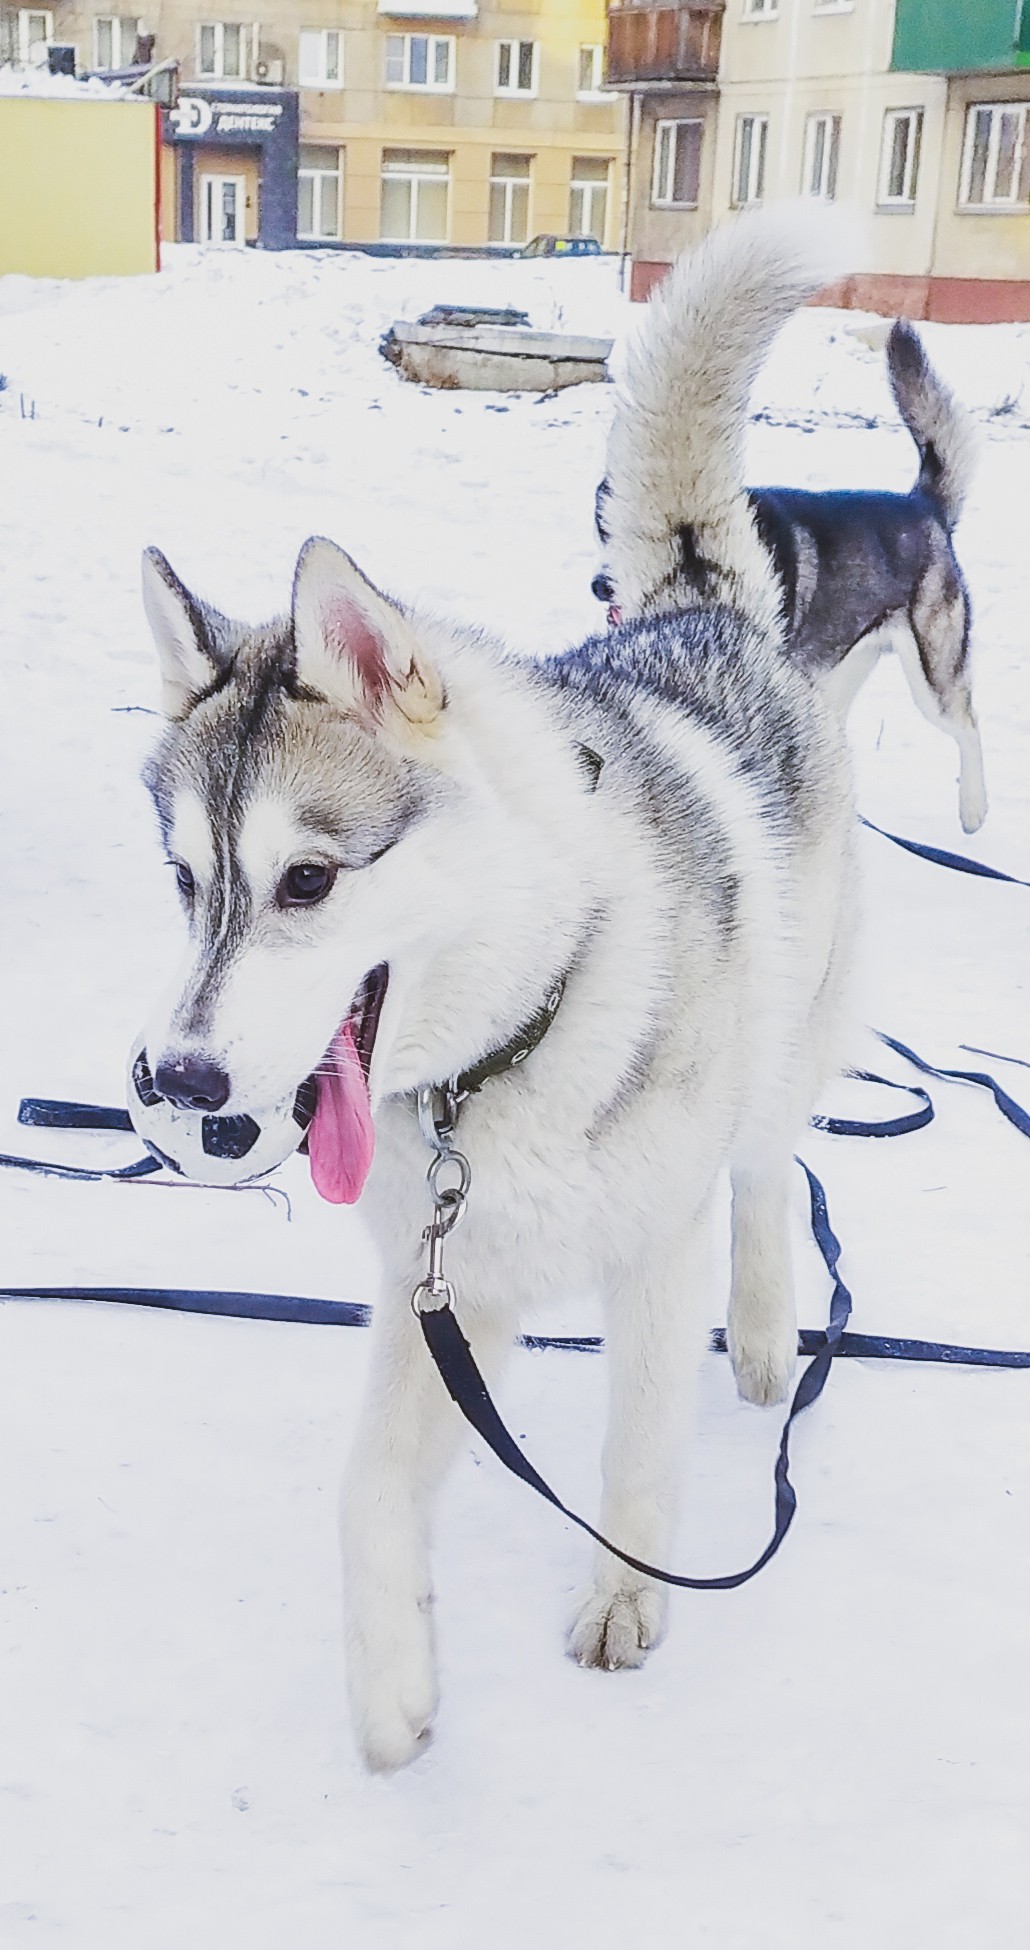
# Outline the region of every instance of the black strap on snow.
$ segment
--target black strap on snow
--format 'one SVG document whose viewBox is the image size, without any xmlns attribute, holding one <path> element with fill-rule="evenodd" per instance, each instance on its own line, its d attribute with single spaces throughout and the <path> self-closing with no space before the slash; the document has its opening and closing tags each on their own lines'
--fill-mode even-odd
<svg viewBox="0 0 1030 1950">
<path fill-rule="evenodd" d="M 133 1127 L 126 1109 L 45 1098 L 26 1098 L 21 1100 L 18 1113 L 18 1124 L 37 1128 L 114 1131 L 132 1133 Z M 95 1183 L 107 1179 L 129 1181 L 148 1177 L 162 1169 L 160 1161 L 148 1155 L 121 1167 L 90 1168 L 37 1159 L 17 1154 L 0 1154 L 0 1167 L 24 1170 L 34 1174 Z"/>
<path fill-rule="evenodd" d="M 891 1119 L 876 1121 L 849 1119 L 832 1116 L 815 1115 L 809 1120 L 812 1127 L 829 1134 L 843 1136 L 885 1138 L 906 1135 L 925 1127 L 935 1118 L 934 1106 L 928 1092 L 919 1086 L 906 1085 L 865 1070 L 850 1069 L 844 1073 L 848 1078 L 902 1091 L 920 1101 L 920 1109 Z"/>
<path fill-rule="evenodd" d="M 35 1159 L 18 1154 L 0 1154 L 0 1166 L 27 1171 L 38 1175 L 90 1182 L 97 1182 L 107 1179 L 128 1181 L 145 1178 L 162 1169 L 159 1160 L 149 1156 L 137 1160 L 125 1166 L 114 1168 L 90 1168 L 62 1165 L 54 1162 Z"/>
<path fill-rule="evenodd" d="M 974 876 L 1030 888 L 1030 881 L 1010 874 L 969 857 L 900 836 L 880 827 L 864 817 L 860 817 L 860 824 L 909 853 L 915 856 L 948 869 Z"/>
<path fill-rule="evenodd" d="M 986 1089 L 991 1093 L 998 1108 L 1011 1124 L 1025 1136 L 1030 1138 L 1030 1113 L 1007 1093 L 989 1073 L 934 1066 L 903 1043 L 881 1031 L 877 1031 L 881 1041 L 923 1073 L 940 1079 L 972 1084 Z"/>
<path fill-rule="evenodd" d="M 307 1296 L 211 1290 L 88 1286 L 0 1287 L 0 1300 L 123 1304 L 210 1316 L 361 1328 L 371 1326 L 373 1309 L 363 1304 Z M 834 1358 L 889 1359 L 920 1363 L 1018 1369 L 1030 1368 L 1030 1350 L 1006 1351 L 914 1339 L 844 1332 L 837 1345 Z M 517 1345 L 532 1352 L 601 1353 L 604 1349 L 603 1336 L 519 1335 Z M 824 1341 L 823 1330 L 799 1330 L 799 1353 L 805 1357 L 818 1353 Z M 716 1328 L 709 1337 L 710 1352 L 726 1353 L 726 1329 Z"/>
</svg>

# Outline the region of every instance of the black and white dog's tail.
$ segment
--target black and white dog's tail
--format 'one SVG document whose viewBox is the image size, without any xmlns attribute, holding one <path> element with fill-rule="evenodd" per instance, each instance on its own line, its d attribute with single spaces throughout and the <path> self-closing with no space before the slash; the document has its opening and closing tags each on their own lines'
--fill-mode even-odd
<svg viewBox="0 0 1030 1950">
<path fill-rule="evenodd" d="M 716 602 L 732 604 L 764 627 L 778 629 L 781 596 L 768 552 L 758 537 L 744 481 L 744 439 L 750 390 L 776 333 L 796 307 L 847 269 L 853 241 L 848 224 L 816 203 L 746 213 L 715 230 L 696 250 L 680 259 L 650 302 L 639 335 L 631 344 L 608 447 L 604 524 L 608 534 L 608 561 L 623 617 Z"/>
<path fill-rule="evenodd" d="M 897 320 L 887 342 L 887 360 L 890 383 L 898 410 L 920 453 L 921 464 L 917 488 L 932 498 L 940 509 L 950 533 L 960 516 L 975 469 L 979 443 L 973 421 L 932 367 L 918 333 L 906 321 Z"/>
</svg>

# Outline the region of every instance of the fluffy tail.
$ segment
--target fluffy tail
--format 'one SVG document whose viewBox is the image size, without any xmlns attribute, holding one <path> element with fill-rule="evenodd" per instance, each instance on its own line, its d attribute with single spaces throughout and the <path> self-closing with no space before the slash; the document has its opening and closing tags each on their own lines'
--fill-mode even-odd
<svg viewBox="0 0 1030 1950">
<path fill-rule="evenodd" d="M 747 213 L 718 228 L 692 253 L 681 258 L 650 302 L 640 335 L 631 346 L 608 448 L 605 525 L 610 535 L 607 558 L 623 615 L 716 602 L 729 602 L 767 627 L 776 627 L 781 599 L 769 555 L 758 538 L 744 482 L 744 438 L 749 397 L 758 371 L 780 326 L 804 300 L 849 269 L 854 236 L 840 213 L 813 202 Z"/>
<path fill-rule="evenodd" d="M 917 487 L 936 501 L 943 514 L 949 531 L 955 527 L 965 502 L 977 460 L 979 440 L 971 418 L 932 367 L 918 334 L 907 321 L 895 321 L 887 343 L 888 374 L 897 408 L 920 453 L 921 464 Z"/>
</svg>

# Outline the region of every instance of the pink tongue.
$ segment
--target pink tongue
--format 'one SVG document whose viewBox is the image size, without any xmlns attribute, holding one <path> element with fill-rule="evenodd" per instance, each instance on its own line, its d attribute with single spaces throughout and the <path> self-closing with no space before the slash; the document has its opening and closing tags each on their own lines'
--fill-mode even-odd
<svg viewBox="0 0 1030 1950">
<path fill-rule="evenodd" d="M 309 1160 L 314 1187 L 325 1200 L 335 1203 L 354 1203 L 360 1196 L 372 1162 L 374 1139 L 369 1094 L 349 1021 L 338 1030 L 319 1078 L 317 1108 L 309 1129 Z"/>
</svg>

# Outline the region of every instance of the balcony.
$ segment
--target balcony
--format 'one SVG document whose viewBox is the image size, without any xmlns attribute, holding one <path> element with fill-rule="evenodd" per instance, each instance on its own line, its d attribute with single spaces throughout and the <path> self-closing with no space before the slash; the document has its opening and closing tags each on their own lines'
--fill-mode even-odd
<svg viewBox="0 0 1030 1950">
<path fill-rule="evenodd" d="M 892 66 L 895 71 L 949 74 L 1001 73 L 1030 66 L 1030 0 L 950 0 L 946 6 L 939 0 L 897 0 Z"/>
<path fill-rule="evenodd" d="M 715 83 L 718 72 L 724 0 L 700 0 L 700 4 L 668 5 L 610 5 L 607 24 L 606 84 L 613 88 L 692 82 Z"/>
</svg>

